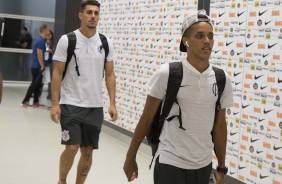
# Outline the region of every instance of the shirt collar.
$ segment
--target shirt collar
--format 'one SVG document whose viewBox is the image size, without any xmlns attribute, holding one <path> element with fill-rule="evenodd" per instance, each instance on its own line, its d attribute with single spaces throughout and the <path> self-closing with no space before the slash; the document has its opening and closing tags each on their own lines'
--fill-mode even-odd
<svg viewBox="0 0 282 184">
<path fill-rule="evenodd" d="M 188 62 L 186 58 L 183 58 L 182 61 L 183 66 L 193 73 L 195 75 L 201 76 L 200 75 L 204 76 L 208 76 L 212 69 L 211 64 L 209 64 L 209 67 L 202 73 L 201 73 Z"/>
</svg>

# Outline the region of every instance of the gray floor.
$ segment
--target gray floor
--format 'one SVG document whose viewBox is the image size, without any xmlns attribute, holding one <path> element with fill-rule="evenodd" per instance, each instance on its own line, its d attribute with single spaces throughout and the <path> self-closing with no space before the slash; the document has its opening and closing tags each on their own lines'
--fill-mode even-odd
<svg viewBox="0 0 282 184">
<path fill-rule="evenodd" d="M 58 163 L 60 154 L 64 147 L 60 145 L 60 125 L 52 123 L 49 117 L 49 111 L 45 108 L 35 109 L 31 108 L 25 109 L 20 107 L 21 101 L 27 89 L 26 85 L 21 86 L 5 83 L 3 100 L 0 106 L 0 150 L 0 184 L 56 184 L 58 176 Z M 86 184 L 124 184 L 128 183 L 122 169 L 125 156 L 128 145 L 111 136 L 104 131 L 101 135 L 100 144 L 100 149 L 94 153 L 93 161 L 93 165 L 87 180 Z M 139 166 L 139 178 L 132 184 L 152 184 L 152 170 L 148 170 L 151 156 L 140 152 L 137 159 Z M 75 184 L 75 168 L 79 155 L 77 155 L 74 165 L 69 175 L 68 184 Z"/>
</svg>

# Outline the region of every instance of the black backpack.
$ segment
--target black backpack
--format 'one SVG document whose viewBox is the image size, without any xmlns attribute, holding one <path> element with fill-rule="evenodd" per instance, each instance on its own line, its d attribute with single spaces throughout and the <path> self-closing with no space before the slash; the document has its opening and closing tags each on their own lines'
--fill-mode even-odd
<svg viewBox="0 0 282 184">
<path fill-rule="evenodd" d="M 64 79 L 67 69 L 69 63 L 72 57 L 73 55 L 75 59 L 75 65 L 76 65 L 75 69 L 77 73 L 78 76 L 80 76 L 79 68 L 78 68 L 76 56 L 74 50 L 75 52 L 77 38 L 74 32 L 71 32 L 67 34 L 68 40 L 67 57 L 66 63 L 65 64 L 65 68 L 63 74 L 63 79 Z M 105 53 L 105 57 L 104 64 L 105 66 L 107 56 L 108 56 L 109 51 L 109 47 L 107 39 L 104 35 L 99 33 L 99 36 L 102 43 L 102 45 L 100 49 L 104 49 Z"/>
<path fill-rule="evenodd" d="M 146 136 L 146 138 L 150 146 L 151 146 L 153 159 L 158 148 L 159 141 L 159 137 L 165 120 L 169 121 L 168 122 L 177 117 L 179 120 L 179 128 L 185 130 L 182 125 L 182 119 L 181 110 L 179 106 L 179 115 L 170 117 L 168 118 L 169 113 L 174 103 L 176 103 L 179 105 L 176 97 L 180 87 L 182 81 L 183 75 L 183 67 L 181 62 L 172 62 L 174 63 L 169 63 L 169 74 L 167 86 L 167 90 L 165 99 L 160 105 L 157 111 L 151 124 L 151 126 Z M 225 87 L 226 78 L 225 74 L 223 70 L 216 67 L 212 67 L 215 73 L 216 80 L 216 84 L 218 89 L 218 99 L 217 99 L 215 107 L 216 111 L 220 110 L 221 106 L 220 101 L 220 99 Z M 151 168 L 152 163 L 151 161 L 150 168 Z M 163 107 L 162 109 L 162 105 L 163 103 Z"/>
</svg>

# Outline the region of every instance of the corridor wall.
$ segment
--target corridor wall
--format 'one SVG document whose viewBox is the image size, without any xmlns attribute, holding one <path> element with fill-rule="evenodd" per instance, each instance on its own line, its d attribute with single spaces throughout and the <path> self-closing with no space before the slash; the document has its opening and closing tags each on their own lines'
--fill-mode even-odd
<svg viewBox="0 0 282 184">
<path fill-rule="evenodd" d="M 228 124 L 227 164 L 229 167 L 229 175 L 247 183 L 266 184 L 282 184 L 282 111 L 281 107 L 282 87 L 281 83 L 282 79 L 282 63 L 281 59 L 282 53 L 282 1 L 272 0 L 263 1 L 263 0 L 250 1 L 242 0 L 233 0 L 231 1 L 211 1 L 211 16 L 214 20 L 215 43 L 211 60 L 213 64 L 222 68 L 229 73 L 232 79 L 235 101 L 234 108 L 227 110 Z"/>
<path fill-rule="evenodd" d="M 281 107 L 282 87 L 281 83 L 282 77 L 282 63 L 281 59 L 282 43 L 282 1 L 274 0 L 232 0 L 228 1 L 210 0 L 210 15 L 214 21 L 215 44 L 210 61 L 214 65 L 224 69 L 231 76 L 234 93 L 234 107 L 227 110 L 228 137 L 226 163 L 229 168 L 228 175 L 249 184 L 282 184 L 282 111 Z M 186 56 L 178 51 L 181 36 L 180 29 L 184 16 L 197 10 L 198 1 L 190 0 L 142 0 L 134 1 L 126 0 L 121 2 L 108 0 L 102 2 L 101 16 L 99 30 L 113 40 L 116 52 L 115 67 L 117 78 L 117 96 L 116 103 L 119 113 L 119 120 L 112 123 L 130 132 L 134 131 L 142 112 L 148 90 L 148 83 L 152 75 L 163 63 L 176 61 Z M 106 90 L 104 90 L 105 105 L 109 105 Z M 105 108 L 105 118 L 109 116 Z M 214 168 L 216 165 L 216 158 L 214 157 Z"/>
</svg>

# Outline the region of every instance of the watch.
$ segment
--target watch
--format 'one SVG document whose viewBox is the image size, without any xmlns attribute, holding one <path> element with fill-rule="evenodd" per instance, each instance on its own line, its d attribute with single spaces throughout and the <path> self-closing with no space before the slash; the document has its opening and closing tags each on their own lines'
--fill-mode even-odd
<svg viewBox="0 0 282 184">
<path fill-rule="evenodd" d="M 227 174 L 228 170 L 228 168 L 227 167 L 221 168 L 222 167 L 218 167 L 216 168 L 217 172 L 220 172 L 224 174 L 224 175 Z"/>
</svg>

